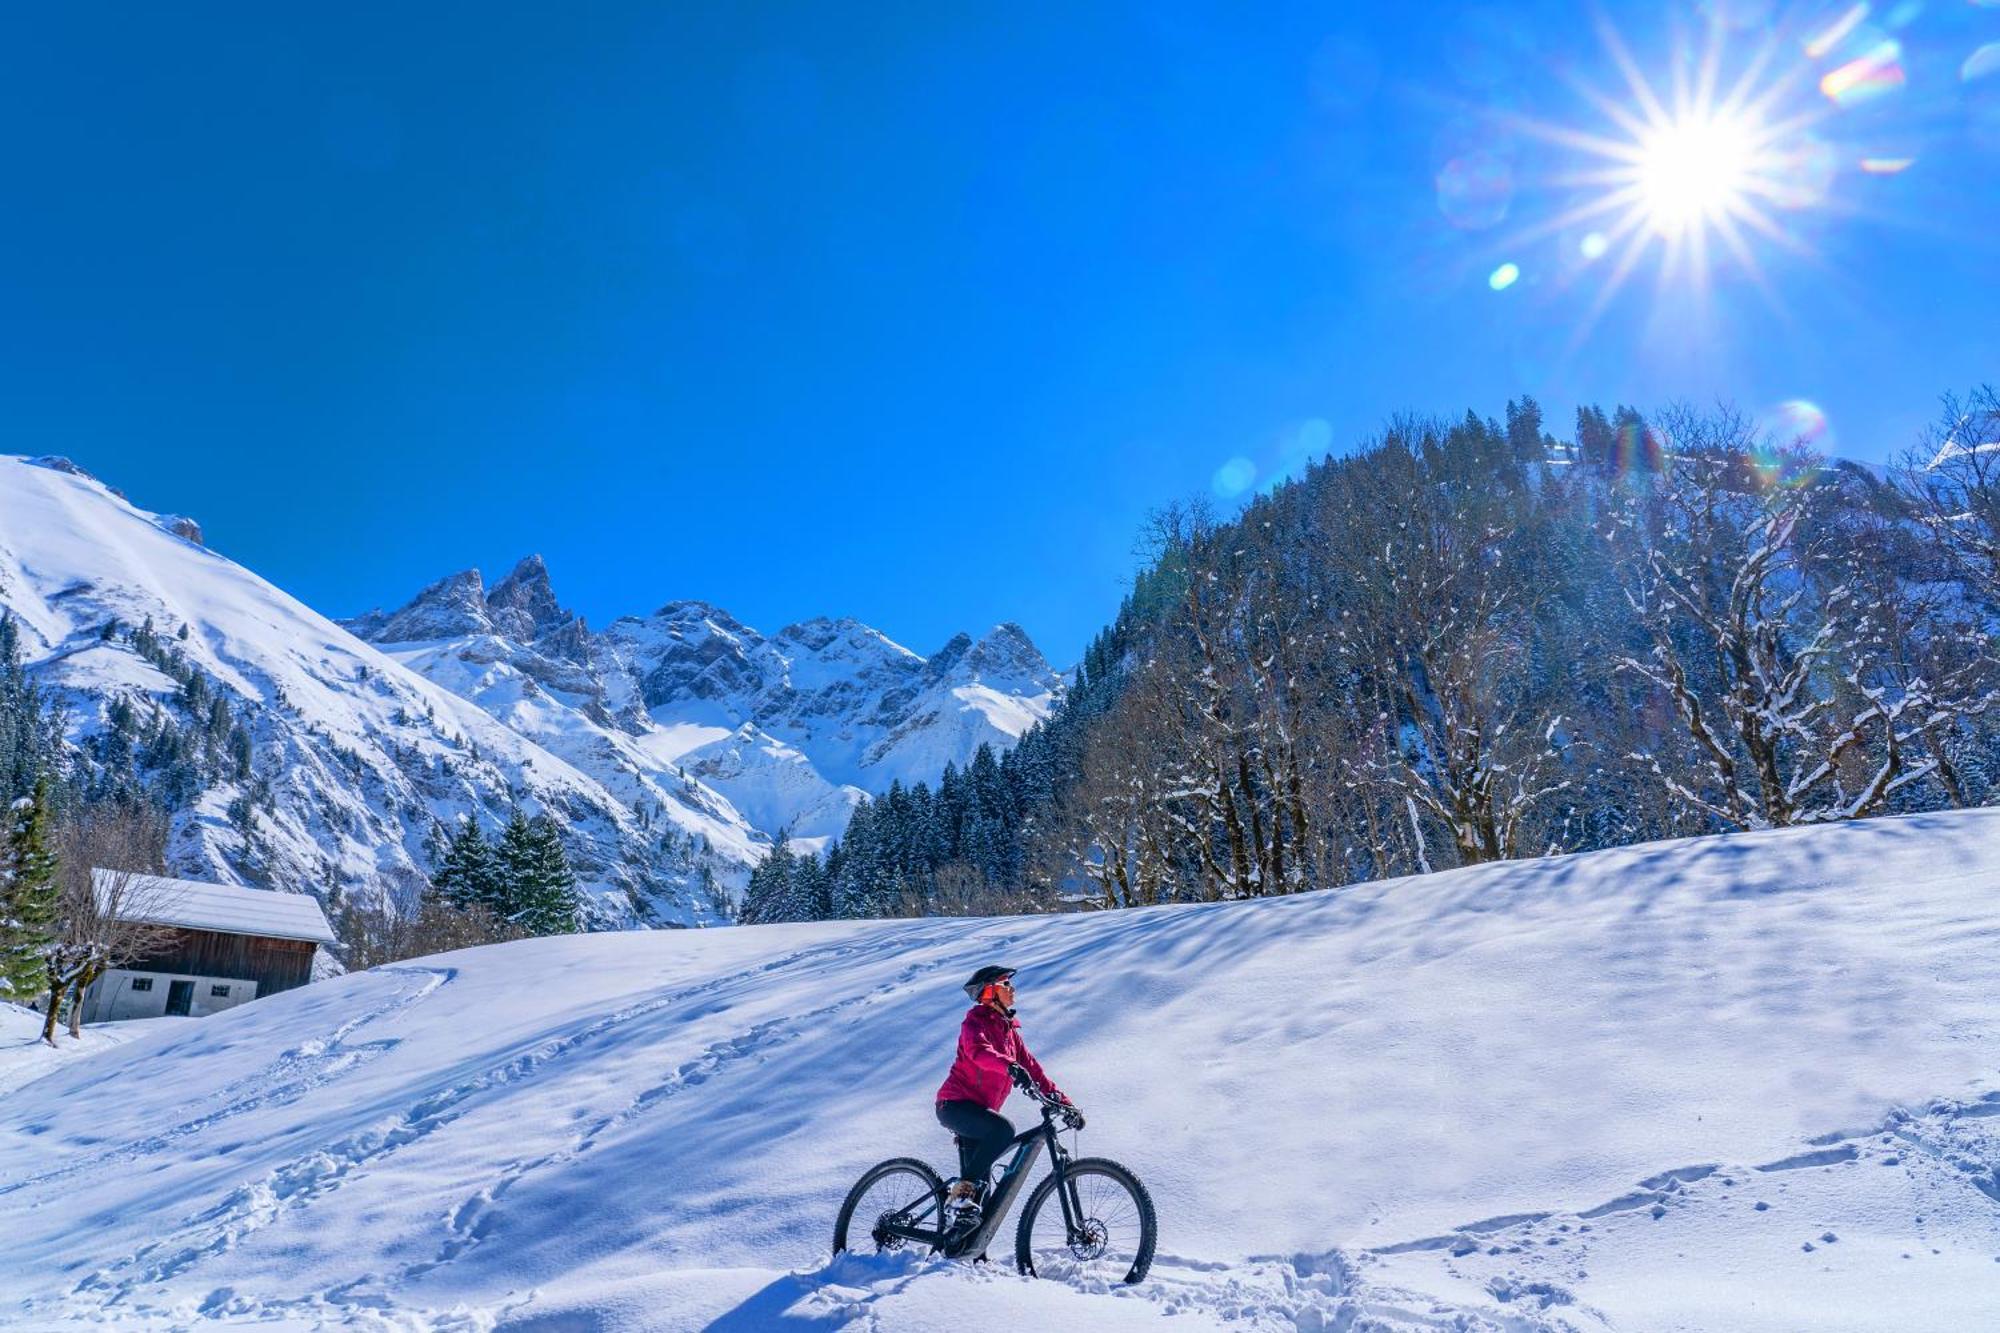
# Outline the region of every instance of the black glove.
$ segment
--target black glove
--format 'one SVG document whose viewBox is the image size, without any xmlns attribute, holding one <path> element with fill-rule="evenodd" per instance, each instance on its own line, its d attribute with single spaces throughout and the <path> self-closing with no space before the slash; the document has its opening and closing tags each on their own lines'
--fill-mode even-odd
<svg viewBox="0 0 2000 1333">
<path fill-rule="evenodd" d="M 1010 1063 L 1008 1071 L 1014 1086 L 1024 1091 L 1031 1091 L 1034 1087 L 1034 1083 L 1026 1068 L 1018 1063 Z"/>
<path fill-rule="evenodd" d="M 1085 1118 L 1082 1112 L 1072 1104 L 1065 1106 L 1061 1114 L 1066 1125 L 1073 1130 L 1082 1130 L 1085 1126 Z"/>
</svg>

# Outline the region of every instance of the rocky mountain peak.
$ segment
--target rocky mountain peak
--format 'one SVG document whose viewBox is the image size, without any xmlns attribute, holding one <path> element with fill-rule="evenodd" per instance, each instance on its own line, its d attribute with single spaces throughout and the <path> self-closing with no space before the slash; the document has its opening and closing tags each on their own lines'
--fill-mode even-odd
<svg viewBox="0 0 2000 1333">
<path fill-rule="evenodd" d="M 973 641 L 967 633 L 959 632 L 933 653 L 926 661 L 926 675 L 933 680 L 941 680 L 951 675 L 973 646 Z"/>
<path fill-rule="evenodd" d="M 1050 666 L 1024 630 L 1015 622 L 1004 622 L 995 626 L 973 646 L 967 657 L 975 669 L 1023 672 L 1039 676 L 1051 674 Z"/>
<path fill-rule="evenodd" d="M 495 631 L 519 642 L 528 643 L 576 618 L 560 606 L 554 594 L 545 563 L 539 554 L 531 554 L 520 561 L 510 573 L 487 594 L 485 601 Z"/>
<path fill-rule="evenodd" d="M 487 612 L 483 579 L 478 569 L 469 569 L 441 578 L 425 588 L 403 608 L 389 615 L 376 610 L 347 623 L 358 636 L 380 643 L 412 642 L 492 632 L 492 623 Z"/>
<path fill-rule="evenodd" d="M 932 655 L 927 663 L 927 675 L 934 681 L 950 681 L 956 684 L 980 683 L 1028 694 L 1055 690 L 1060 679 L 1023 629 L 1012 621 L 998 624 L 976 641 L 964 632 L 956 635 Z"/>
<path fill-rule="evenodd" d="M 820 651 L 842 635 L 845 627 L 853 624 L 825 617 L 816 617 L 782 627 L 773 637 L 774 641 L 797 645 L 812 651 Z"/>
<path fill-rule="evenodd" d="M 158 517 L 157 523 L 164 530 L 198 546 L 205 545 L 202 530 L 198 522 L 194 519 L 185 515 L 167 514 Z"/>
<path fill-rule="evenodd" d="M 26 459 L 28 465 L 79 477 L 89 480 L 98 480 L 93 475 L 69 458 L 61 455 L 41 455 Z"/>
</svg>

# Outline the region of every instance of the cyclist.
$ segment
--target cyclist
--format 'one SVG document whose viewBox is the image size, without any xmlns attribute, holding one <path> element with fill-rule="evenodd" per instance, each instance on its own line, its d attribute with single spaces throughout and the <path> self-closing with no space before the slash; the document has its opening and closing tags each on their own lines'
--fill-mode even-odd
<svg viewBox="0 0 2000 1333">
<path fill-rule="evenodd" d="M 1082 1116 L 1046 1075 L 1021 1038 L 1015 1011 L 1014 969 L 988 965 L 977 970 L 962 988 L 973 1002 L 962 1023 L 955 1060 L 936 1098 L 936 1116 L 942 1125 L 961 1140 L 961 1178 L 955 1182 L 946 1208 L 948 1229 L 966 1233 L 978 1224 L 990 1169 L 1015 1136 L 1013 1124 L 997 1112 L 1009 1093 L 1010 1081 L 1072 1106 L 1069 1123 L 1081 1129 Z"/>
</svg>

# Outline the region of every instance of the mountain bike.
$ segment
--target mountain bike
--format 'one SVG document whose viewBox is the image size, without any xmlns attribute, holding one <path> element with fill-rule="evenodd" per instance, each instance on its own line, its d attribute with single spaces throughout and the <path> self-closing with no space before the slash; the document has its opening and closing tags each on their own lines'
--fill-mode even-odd
<svg viewBox="0 0 2000 1333">
<path fill-rule="evenodd" d="M 966 1235 L 952 1234 L 945 1222 L 947 1183 L 926 1162 L 909 1157 L 886 1160 L 869 1169 L 846 1195 L 835 1224 L 834 1252 L 871 1246 L 879 1254 L 918 1244 L 951 1258 L 985 1259 L 985 1250 L 1027 1182 L 1028 1173 L 1045 1148 L 1050 1154 L 1051 1172 L 1029 1193 L 1015 1232 L 1015 1260 L 1025 1275 L 1067 1279 L 1097 1277 L 1135 1283 L 1144 1279 L 1156 1251 L 1156 1215 L 1148 1190 L 1129 1169 L 1103 1158 L 1073 1158 L 1060 1142 L 1058 1121 L 1078 1129 L 1074 1107 L 1024 1088 L 1040 1106 L 1040 1122 L 1016 1136 L 1007 1147 L 1015 1153 L 989 1191 L 979 1224 Z"/>
</svg>

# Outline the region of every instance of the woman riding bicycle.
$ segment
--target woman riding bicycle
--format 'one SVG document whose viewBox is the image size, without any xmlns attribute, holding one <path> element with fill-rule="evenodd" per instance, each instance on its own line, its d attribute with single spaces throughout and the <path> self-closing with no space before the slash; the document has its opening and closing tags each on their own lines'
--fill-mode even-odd
<svg viewBox="0 0 2000 1333">
<path fill-rule="evenodd" d="M 966 1231 L 977 1224 L 989 1171 L 1016 1135 L 1012 1123 L 998 1113 L 1013 1083 L 1035 1087 L 1044 1095 L 1070 1105 L 1025 1046 L 1013 1005 L 1015 969 L 989 965 L 978 970 L 962 987 L 974 1004 L 963 1019 L 954 1063 L 936 1098 L 936 1115 L 941 1124 L 961 1140 L 961 1178 L 954 1184 L 946 1211 L 951 1228 Z M 1070 1122 L 1080 1129 L 1082 1116 L 1074 1112 Z"/>
</svg>

